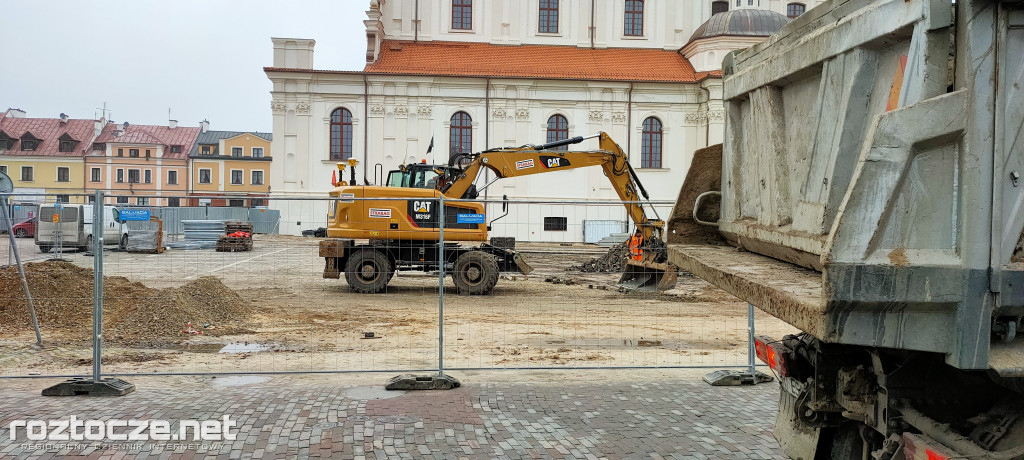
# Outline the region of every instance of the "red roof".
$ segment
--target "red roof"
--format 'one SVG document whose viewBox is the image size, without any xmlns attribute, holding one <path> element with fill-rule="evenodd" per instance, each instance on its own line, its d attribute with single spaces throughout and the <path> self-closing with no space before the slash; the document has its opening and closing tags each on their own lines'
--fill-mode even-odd
<svg viewBox="0 0 1024 460">
<path fill-rule="evenodd" d="M 133 130 L 117 138 L 115 142 L 119 143 L 150 144 L 163 145 L 166 143 L 144 130 Z"/>
<path fill-rule="evenodd" d="M 126 128 L 115 124 L 111 124 L 106 126 L 95 142 L 114 145 L 119 144 L 153 144 L 166 146 L 181 145 L 182 149 L 180 153 L 171 153 L 170 148 L 165 148 L 163 158 L 186 158 L 200 132 L 200 127 L 181 127 L 171 128 L 167 126 L 149 125 L 130 125 Z M 115 136 L 115 130 L 123 130 L 122 134 Z"/>
<path fill-rule="evenodd" d="M 94 132 L 94 120 L 70 119 L 66 122 L 62 122 L 59 118 L 22 118 L 5 116 L 0 118 L 0 130 L 8 136 L 17 140 L 10 149 L 3 151 L 2 155 L 49 156 L 81 156 L 90 150 Z M 28 133 L 41 140 L 35 151 L 22 151 L 20 146 L 22 135 Z M 66 133 L 74 140 L 79 142 L 73 152 L 59 152 L 60 143 L 59 138 Z"/>
<path fill-rule="evenodd" d="M 386 40 L 382 43 L 379 59 L 363 68 L 367 74 L 385 74 L 490 77 L 591 80 L 669 82 L 692 83 L 717 74 L 712 72 L 696 72 L 688 60 L 677 52 L 657 49 L 593 49 L 570 46 L 527 45 L 511 46 L 464 42 L 418 42 Z M 312 72 L 307 69 L 290 69 L 267 67 L 265 71 L 283 71 Z"/>
</svg>

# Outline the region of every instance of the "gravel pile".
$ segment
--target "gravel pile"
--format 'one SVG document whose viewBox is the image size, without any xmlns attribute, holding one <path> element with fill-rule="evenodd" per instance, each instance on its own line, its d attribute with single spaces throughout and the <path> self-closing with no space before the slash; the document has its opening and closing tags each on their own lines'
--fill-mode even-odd
<svg viewBox="0 0 1024 460">
<path fill-rule="evenodd" d="M 609 251 L 600 257 L 594 258 L 580 265 L 571 266 L 567 271 L 576 271 L 592 273 L 609 273 L 622 272 L 629 257 L 628 241 L 609 248 Z"/>
<path fill-rule="evenodd" d="M 223 335 L 240 331 L 239 324 L 249 318 L 253 311 L 253 306 L 214 277 L 203 277 L 177 288 L 155 289 L 122 277 L 109 276 L 104 278 L 104 335 L 107 342 L 127 344 L 163 343 L 179 340 L 186 336 L 181 332 L 189 322 L 206 334 Z M 93 270 L 65 262 L 26 263 L 25 269 L 40 324 L 45 340 L 89 340 L 92 329 Z M 27 304 L 16 267 L 0 267 L 0 330 L 24 330 L 32 326 Z M 204 324 L 211 324 L 217 328 L 203 329 Z"/>
</svg>

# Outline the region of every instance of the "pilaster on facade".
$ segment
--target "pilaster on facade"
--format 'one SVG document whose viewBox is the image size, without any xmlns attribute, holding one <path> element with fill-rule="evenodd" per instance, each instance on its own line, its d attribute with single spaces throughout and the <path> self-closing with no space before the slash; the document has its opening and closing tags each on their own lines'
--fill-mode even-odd
<svg viewBox="0 0 1024 460">
<path fill-rule="evenodd" d="M 366 32 L 367 43 L 366 62 L 368 63 L 375 62 L 379 55 L 381 45 L 384 38 L 384 27 L 381 20 L 382 14 L 380 7 L 380 2 L 376 0 L 370 1 L 370 9 L 366 11 L 367 19 L 363 21 Z"/>
</svg>

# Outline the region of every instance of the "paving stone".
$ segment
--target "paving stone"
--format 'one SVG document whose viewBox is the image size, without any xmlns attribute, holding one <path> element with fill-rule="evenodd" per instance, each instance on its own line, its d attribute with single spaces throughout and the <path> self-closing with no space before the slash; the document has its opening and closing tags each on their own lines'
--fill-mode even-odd
<svg viewBox="0 0 1024 460">
<path fill-rule="evenodd" d="M 136 392 L 123 398 L 42 398 L 37 390 L 23 385 L 5 392 L 0 407 L 0 453 L 1 457 L 41 459 L 68 455 L 83 458 L 264 458 L 299 457 L 382 459 L 399 458 L 632 458 L 677 459 L 745 458 L 784 459 L 771 435 L 777 402 L 777 386 L 737 387 L 711 387 L 697 381 L 655 382 L 636 384 L 557 384 L 467 383 L 455 390 L 412 392 L 386 399 L 353 399 L 345 394 L 346 387 L 306 384 L 299 379 L 289 381 L 286 388 L 266 383 L 232 387 L 215 387 L 194 381 L 171 389 L 139 386 Z M 175 430 L 177 419 L 218 419 L 227 414 L 236 422 L 237 439 L 194 449 L 167 447 L 155 442 L 143 443 L 142 450 L 112 450 L 84 440 L 77 449 L 31 450 L 28 440 L 10 441 L 6 425 L 12 420 L 59 420 L 73 414 L 82 418 L 167 419 Z"/>
</svg>

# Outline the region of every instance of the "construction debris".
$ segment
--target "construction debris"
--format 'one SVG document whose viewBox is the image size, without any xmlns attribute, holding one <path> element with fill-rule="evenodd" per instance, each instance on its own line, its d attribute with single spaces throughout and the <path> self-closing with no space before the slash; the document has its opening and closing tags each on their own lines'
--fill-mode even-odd
<svg viewBox="0 0 1024 460">
<path fill-rule="evenodd" d="M 624 242 L 611 247 L 608 252 L 601 256 L 592 259 L 580 265 L 575 265 L 568 268 L 567 271 L 577 271 L 591 273 L 618 273 L 624 270 L 629 254 L 628 243 Z"/>
<path fill-rule="evenodd" d="M 573 285 L 580 284 L 578 280 L 572 277 L 556 275 L 556 276 L 545 277 L 545 282 L 556 284 Z"/>
<path fill-rule="evenodd" d="M 194 324 L 217 323 L 219 328 L 205 332 L 211 335 L 229 335 L 245 332 L 244 323 L 252 314 L 254 307 L 214 277 L 203 277 L 176 288 L 154 289 L 118 276 L 106 276 L 104 280 L 104 339 L 109 342 L 124 344 L 156 344 L 177 341 L 183 337 L 182 329 L 190 322 Z M 65 262 L 26 263 L 25 269 L 45 339 L 52 342 L 71 342 L 89 339 L 92 328 L 93 270 Z M 17 272 L 13 267 L 0 268 L 0 331 L 14 331 L 29 327 L 30 323 L 27 305 Z"/>
</svg>

